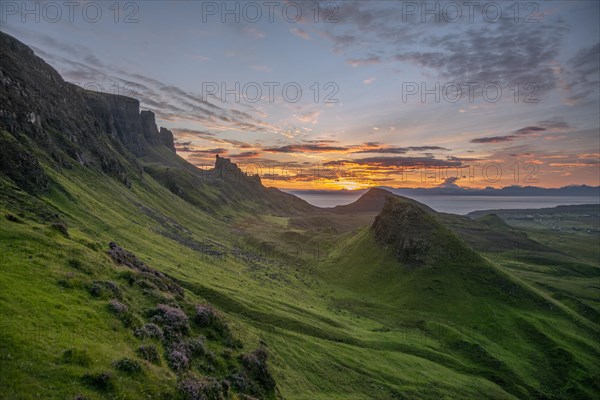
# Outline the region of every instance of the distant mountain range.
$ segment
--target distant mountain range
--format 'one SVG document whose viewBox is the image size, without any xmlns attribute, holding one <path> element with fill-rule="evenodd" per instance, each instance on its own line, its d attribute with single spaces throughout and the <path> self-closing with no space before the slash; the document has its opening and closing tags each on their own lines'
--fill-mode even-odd
<svg viewBox="0 0 600 400">
<path fill-rule="evenodd" d="M 483 189 L 463 188 L 458 187 L 444 188 L 440 187 L 428 188 L 397 188 L 385 186 L 378 187 L 400 195 L 432 195 L 489 196 L 600 196 L 600 186 L 576 185 L 570 185 L 559 188 L 546 188 L 530 186 L 509 186 L 501 188 L 497 188 L 487 187 Z M 337 191 L 323 190 L 295 190 L 290 192 L 296 194 L 318 194 L 355 195 L 365 193 L 368 190 L 341 190 Z"/>
</svg>

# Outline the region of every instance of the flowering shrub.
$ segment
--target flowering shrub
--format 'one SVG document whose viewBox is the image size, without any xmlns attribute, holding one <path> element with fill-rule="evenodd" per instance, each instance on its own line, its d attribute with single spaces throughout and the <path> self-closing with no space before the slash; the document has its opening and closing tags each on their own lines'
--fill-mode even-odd
<svg viewBox="0 0 600 400">
<path fill-rule="evenodd" d="M 205 354 L 206 352 L 205 346 L 204 346 L 206 338 L 205 337 L 200 335 L 200 336 L 193 338 L 189 339 L 186 344 L 190 354 L 194 356 L 201 356 Z"/>
<path fill-rule="evenodd" d="M 231 375 L 227 378 L 231 385 L 236 388 L 239 392 L 243 393 L 247 393 L 253 391 L 253 384 L 245 373 L 238 372 Z"/>
<path fill-rule="evenodd" d="M 179 384 L 178 389 L 183 399 L 188 400 L 192 400 L 201 399 L 201 385 L 199 380 L 195 378 L 187 378 L 182 380 Z"/>
<path fill-rule="evenodd" d="M 206 327 L 211 326 L 218 322 L 221 318 L 217 311 L 209 304 L 200 304 L 195 306 L 195 313 L 194 320 L 198 325 L 202 327 Z"/>
<path fill-rule="evenodd" d="M 128 313 L 129 310 L 127 306 L 116 299 L 111 299 L 109 302 L 109 309 L 118 315 L 122 315 Z"/>
<path fill-rule="evenodd" d="M 190 361 L 186 352 L 185 349 L 179 348 L 174 348 L 169 351 L 167 358 L 168 362 L 172 369 L 179 371 L 185 370 L 189 367 Z"/>
<path fill-rule="evenodd" d="M 133 323 L 133 316 L 130 312 L 128 306 L 116 299 L 111 299 L 109 302 L 109 309 L 118 316 L 120 320 L 125 324 L 123 325 L 130 327 Z"/>
<path fill-rule="evenodd" d="M 158 350 L 156 346 L 152 344 L 147 344 L 143 345 L 140 345 L 137 350 L 137 352 L 140 356 L 146 360 L 155 364 L 160 364 L 160 358 Z"/>
<path fill-rule="evenodd" d="M 141 339 L 147 338 L 151 338 L 162 339 L 163 337 L 163 332 L 161 328 L 157 325 L 153 323 L 147 323 L 141 327 L 136 329 L 134 333 L 135 336 Z"/>
<path fill-rule="evenodd" d="M 232 339 L 228 326 L 222 316 L 214 307 L 209 304 L 200 304 L 195 307 L 194 321 L 201 327 L 210 328 L 219 336 L 229 340 Z"/>
<path fill-rule="evenodd" d="M 275 381 L 270 372 L 267 365 L 268 354 L 265 348 L 261 346 L 252 353 L 244 354 L 241 357 L 242 366 L 243 366 L 248 376 L 258 384 L 263 389 L 268 392 L 274 390 L 276 385 Z"/>
<path fill-rule="evenodd" d="M 153 310 L 153 322 L 162 325 L 165 333 L 172 337 L 177 335 L 179 333 L 186 333 L 189 328 L 187 315 L 181 309 L 162 304 L 158 304 L 155 310 Z"/>
<path fill-rule="evenodd" d="M 116 263 L 125 265 L 134 270 L 138 271 L 142 277 L 149 279 L 153 284 L 161 290 L 170 292 L 180 299 L 184 299 L 184 290 L 171 279 L 156 269 L 150 267 L 140 260 L 134 254 L 119 246 L 118 244 L 111 242 L 109 246 L 108 254 Z"/>
<path fill-rule="evenodd" d="M 95 297 L 104 297 L 105 294 L 109 294 L 118 299 L 122 299 L 122 293 L 120 289 L 117 284 L 111 281 L 94 281 L 90 289 L 90 294 Z"/>
<path fill-rule="evenodd" d="M 178 388 L 180 393 L 185 400 L 224 400 L 223 390 L 224 388 L 214 377 L 205 377 L 201 378 L 191 377 L 187 377 L 181 381 Z"/>
</svg>

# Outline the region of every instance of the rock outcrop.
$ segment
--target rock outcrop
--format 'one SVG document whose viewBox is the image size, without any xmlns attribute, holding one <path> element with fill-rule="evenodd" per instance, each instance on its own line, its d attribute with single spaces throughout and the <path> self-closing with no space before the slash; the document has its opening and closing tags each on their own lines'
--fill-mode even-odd
<svg viewBox="0 0 600 400">
<path fill-rule="evenodd" d="M 173 135 L 171 131 L 163 127 L 161 127 L 159 133 L 158 132 L 159 138 L 159 143 L 169 148 L 171 151 L 176 152 Z"/>
<path fill-rule="evenodd" d="M 174 151 L 173 135 L 166 129 L 157 130 L 154 113 L 150 111 L 140 111 L 139 101 L 125 96 L 89 91 L 63 80 L 56 70 L 34 54 L 31 49 L 8 34 L 0 31 L 0 128 L 15 139 L 5 138 L 1 142 L 10 144 L 11 153 L 0 161 L 0 172 L 8 176 L 21 186 L 22 177 L 27 176 L 26 168 L 42 164 L 42 158 L 48 157 L 47 162 L 68 169 L 76 163 L 97 168 L 128 185 L 130 181 L 127 175 L 133 171 L 139 172 L 136 157 L 144 156 L 152 146 L 165 146 Z M 35 167 L 37 179 L 22 187 L 29 192 L 43 192 L 47 187 L 47 181 L 42 168 Z M 35 146 L 40 151 L 32 151 Z"/>
<path fill-rule="evenodd" d="M 390 192 L 380 188 L 371 188 L 357 200 L 349 204 L 336 206 L 331 209 L 332 212 L 341 213 L 373 212 L 380 212 L 384 205 L 386 197 L 393 194 Z"/>
<path fill-rule="evenodd" d="M 217 153 L 214 170 L 214 176 L 219 179 L 258 186 L 262 186 L 260 177 L 256 174 L 248 175 L 241 170 L 237 164 L 233 163 L 230 159 L 221 157 Z"/>
<path fill-rule="evenodd" d="M 145 149 L 148 144 L 144 137 L 143 133 L 141 115 L 139 109 L 139 101 L 128 97 L 102 93 L 86 92 L 86 99 L 100 127 L 100 131 L 107 135 L 117 138 L 126 149 L 136 156 L 140 156 L 145 153 Z"/>
<path fill-rule="evenodd" d="M 438 265 L 442 263 L 450 263 L 464 265 L 481 262 L 480 257 L 458 236 L 444 225 L 440 220 L 443 216 L 428 207 L 408 198 L 391 194 L 386 197 L 384 206 L 380 214 L 376 217 L 371 229 L 377 242 L 384 247 L 391 248 L 397 260 L 406 265 Z"/>
<path fill-rule="evenodd" d="M 438 228 L 437 223 L 431 215 L 417 205 L 394 196 L 387 196 L 382 211 L 376 218 L 371 228 L 374 233 L 376 241 L 385 246 L 392 246 L 396 258 L 403 263 L 414 264 L 422 264 L 426 262 L 431 249 L 435 247 L 435 238 Z"/>
<path fill-rule="evenodd" d="M 152 111 L 149 110 L 140 112 L 141 125 L 143 136 L 148 143 L 154 146 L 164 145 L 174 152 L 176 151 L 174 144 L 173 135 L 171 131 L 163 127 L 160 127 L 160 131 L 158 130 L 155 119 L 155 115 Z"/>
</svg>

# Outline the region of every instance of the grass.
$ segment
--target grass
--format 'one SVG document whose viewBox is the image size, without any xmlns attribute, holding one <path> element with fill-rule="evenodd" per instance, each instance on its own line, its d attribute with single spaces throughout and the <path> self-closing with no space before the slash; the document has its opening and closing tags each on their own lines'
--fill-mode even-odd
<svg viewBox="0 0 600 400">
<path fill-rule="evenodd" d="M 561 277 L 552 274 L 553 266 L 511 261 L 500 254 L 491 261 L 476 259 L 448 261 L 416 268 L 400 265 L 390 252 L 376 244 L 369 228 L 332 230 L 290 224 L 290 218 L 265 213 L 248 213 L 224 205 L 207 213 L 192 204 L 204 200 L 196 194 L 190 203 L 149 174 L 133 180 L 131 189 L 104 175 L 78 167 L 67 175 L 47 172 L 58 184 L 40 201 L 48 211 L 43 216 L 36 212 L 39 200 L 12 189 L 4 191 L 0 212 L 17 216 L 18 220 L 1 220 L 0 292 L 2 369 L 0 391 L 5 398 L 73 398 L 81 393 L 88 398 L 127 398 L 175 396 L 177 377 L 160 351 L 160 364 L 143 360 L 136 349 L 147 341 L 139 340 L 108 308 L 109 295 L 91 296 L 89 289 L 94 281 L 114 281 L 121 287 L 122 299 L 139 319 L 158 299 L 127 283 L 128 269 L 115 263 L 105 254 L 112 240 L 136 254 L 142 261 L 168 275 L 182 286 L 189 302 L 209 302 L 219 309 L 246 352 L 264 343 L 271 354 L 269 362 L 281 396 L 291 399 L 369 399 L 588 398 L 597 397 L 600 390 L 593 382 L 599 375 L 597 364 L 600 353 L 595 322 L 578 313 L 575 301 L 596 308 L 598 295 L 588 287 L 593 276 Z M 141 363 L 143 372 L 132 374 L 114 368 L 114 362 L 125 358 Z M 226 366 L 225 348 L 218 340 L 208 346 L 218 357 L 217 372 Z M 84 375 L 98 376 L 106 371 L 111 377 L 108 389 L 95 387 Z M 52 227 L 50 216 L 56 213 L 65 224 L 67 235 Z M 439 237 L 443 241 L 457 240 L 450 231 L 442 230 Z M 219 250 L 221 255 L 207 254 L 198 244 Z M 204 195 L 213 196 L 212 188 Z"/>
</svg>

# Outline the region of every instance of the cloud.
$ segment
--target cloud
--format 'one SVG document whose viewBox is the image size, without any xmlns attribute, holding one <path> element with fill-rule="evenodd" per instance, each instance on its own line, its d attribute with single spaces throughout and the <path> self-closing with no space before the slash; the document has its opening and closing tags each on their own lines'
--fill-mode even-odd
<svg viewBox="0 0 600 400">
<path fill-rule="evenodd" d="M 546 120 L 539 122 L 539 125 L 549 130 L 564 129 L 568 129 L 572 128 L 568 123 L 560 119 L 549 119 L 551 120 Z"/>
<path fill-rule="evenodd" d="M 210 155 L 219 154 L 223 154 L 227 153 L 228 149 L 223 148 L 201 149 L 191 148 L 188 146 L 183 146 L 181 147 L 176 147 L 177 152 L 183 152 L 193 154 L 201 154 Z"/>
<path fill-rule="evenodd" d="M 355 67 L 394 61 L 411 64 L 426 70 L 422 72 L 435 79 L 451 82 L 477 82 L 481 87 L 486 84 L 496 82 L 505 87 L 517 82 L 521 85 L 534 84 L 540 96 L 555 87 L 558 80 L 552 64 L 558 57 L 564 39 L 570 28 L 558 15 L 539 17 L 538 23 L 516 23 L 507 8 L 502 6 L 502 16 L 494 24 L 486 21 L 481 17 L 487 14 L 479 3 L 474 3 L 474 16 L 481 19 L 471 23 L 451 24 L 441 11 L 439 22 L 432 22 L 433 17 L 427 18 L 426 24 L 421 21 L 421 13 L 407 14 L 405 9 L 394 2 L 381 2 L 346 1 L 337 3 L 340 23 L 324 25 L 323 37 L 332 42 L 334 53 L 352 54 L 346 62 Z M 594 48 L 572 61 L 572 67 L 581 66 L 580 71 L 594 71 L 593 66 L 598 60 L 593 58 Z M 381 53 L 375 54 L 367 53 L 374 47 Z M 589 81 L 595 76 L 591 73 L 587 75 Z"/>
<path fill-rule="evenodd" d="M 333 15 L 330 9 L 328 15 L 324 6 L 320 7 L 321 11 L 320 17 L 322 21 L 329 16 L 338 19 L 336 24 L 324 24 L 328 30 L 322 35 L 333 43 L 333 51 L 337 53 L 348 50 L 352 46 L 360 45 L 365 46 L 384 43 L 397 45 L 412 37 L 417 36 L 422 28 L 419 24 L 408 24 L 404 22 L 402 8 L 393 2 L 383 2 L 371 3 L 360 1 L 345 1 L 334 4 L 337 10 Z M 347 34 L 348 31 L 357 32 L 357 35 Z M 341 30 L 344 32 L 335 32 Z"/>
<path fill-rule="evenodd" d="M 511 141 L 517 136 L 511 135 L 505 135 L 507 136 L 502 136 L 484 137 L 472 139 L 470 142 L 473 143 L 499 143 Z"/>
<path fill-rule="evenodd" d="M 446 157 L 447 160 L 461 162 L 461 163 L 466 162 L 470 162 L 481 161 L 481 159 L 479 158 L 467 157 L 463 157 L 450 156 Z"/>
<path fill-rule="evenodd" d="M 320 32 L 321 36 L 325 37 L 333 42 L 333 52 L 338 53 L 342 52 L 345 48 L 357 44 L 359 39 L 354 35 L 350 34 L 335 34 L 325 31 Z"/>
<path fill-rule="evenodd" d="M 333 146 L 318 144 L 296 144 L 294 145 L 289 145 L 277 147 L 264 148 L 263 151 L 267 152 L 276 153 L 290 153 L 313 152 L 319 153 L 324 152 L 342 152 L 347 151 L 348 148 L 343 146 Z"/>
<path fill-rule="evenodd" d="M 545 120 L 538 123 L 538 126 L 528 126 L 515 130 L 511 134 L 502 136 L 484 137 L 472 139 L 470 143 L 499 143 L 512 141 L 521 137 L 535 133 L 561 130 L 571 128 L 569 124 L 562 120 L 558 119 L 553 119 L 549 120 Z"/>
<path fill-rule="evenodd" d="M 568 163 L 551 163 L 548 165 L 555 167 L 585 167 L 596 166 L 600 165 L 600 160 L 595 159 L 597 160 L 581 160 Z"/>
<path fill-rule="evenodd" d="M 448 189 L 450 188 L 457 189 L 461 187 L 454 182 L 456 182 L 461 178 L 457 177 L 448 177 L 440 184 L 436 187 L 442 188 L 446 188 Z"/>
<path fill-rule="evenodd" d="M 382 59 L 378 56 L 373 55 L 363 58 L 354 58 L 346 60 L 346 64 L 347 63 L 354 67 L 370 65 L 373 65 L 382 63 Z"/>
<path fill-rule="evenodd" d="M 532 84 L 542 94 L 555 87 L 558 80 L 551 64 L 559 53 L 560 45 L 569 27 L 561 20 L 552 23 L 524 24 L 516 24 L 509 18 L 501 18 L 497 24 L 486 24 L 481 27 L 467 29 L 466 34 L 448 33 L 442 36 L 429 35 L 423 42 L 428 48 L 421 51 L 407 51 L 398 53 L 395 57 L 396 61 L 407 62 L 436 71 L 441 79 L 456 82 L 476 82 L 480 88 L 489 83 L 496 83 L 504 87 L 518 82 L 521 86 Z"/>
<path fill-rule="evenodd" d="M 369 78 L 368 78 L 362 81 L 363 84 L 368 85 L 369 85 L 375 81 L 376 79 L 375 77 L 371 77 Z"/>
<path fill-rule="evenodd" d="M 318 119 L 317 119 L 320 114 L 320 111 L 314 111 L 312 112 L 308 112 L 302 113 L 298 115 L 295 115 L 295 118 L 299 121 L 303 123 L 310 123 L 314 124 L 318 123 Z"/>
<path fill-rule="evenodd" d="M 517 135 L 524 135 L 536 132 L 544 131 L 547 129 L 543 127 L 533 126 L 529 126 L 517 130 L 513 132 Z"/>
<path fill-rule="evenodd" d="M 222 137 L 218 137 L 215 133 L 184 128 L 172 128 L 171 130 L 179 143 L 182 145 L 190 145 L 193 140 L 200 140 L 214 144 L 227 145 L 236 148 L 246 149 L 255 147 L 250 144 L 242 141 Z M 184 142 L 179 142 L 183 139 L 191 139 L 190 141 Z"/>
<path fill-rule="evenodd" d="M 356 154 L 365 153 L 395 154 L 402 154 L 406 153 L 410 151 L 422 151 L 443 150 L 447 150 L 449 149 L 437 146 L 418 146 L 400 147 L 382 146 L 378 146 L 377 142 L 373 148 L 373 142 L 369 143 L 364 143 L 368 148 L 358 150 L 352 152 Z"/>
<path fill-rule="evenodd" d="M 184 128 L 179 128 L 171 128 L 171 131 L 176 134 L 178 141 L 185 139 L 204 139 L 208 138 L 212 139 L 216 136 L 215 133 L 199 130 L 190 129 Z M 184 142 L 182 144 L 189 143 L 191 142 Z"/>
<path fill-rule="evenodd" d="M 264 72 L 268 73 L 272 72 L 272 68 L 270 66 L 262 64 L 254 64 L 256 65 L 251 65 L 250 68 L 260 72 Z"/>
<path fill-rule="evenodd" d="M 398 168 L 421 167 L 455 167 L 463 165 L 460 161 L 444 160 L 436 159 L 432 157 L 399 157 L 373 157 L 348 160 L 331 161 L 323 164 L 325 165 L 348 164 L 376 167 L 384 167 L 396 169 Z"/>
<path fill-rule="evenodd" d="M 338 141 L 326 139 L 319 139 L 315 140 L 306 140 L 299 144 L 292 144 L 275 147 L 263 147 L 262 151 L 273 153 L 338 153 L 361 154 L 371 153 L 382 154 L 404 154 L 408 152 L 418 152 L 440 150 L 447 150 L 449 149 L 437 146 L 416 146 L 398 147 L 382 145 L 377 142 L 369 142 L 359 145 L 335 145 Z"/>
<path fill-rule="evenodd" d="M 576 55 L 567 62 L 569 69 L 569 82 L 566 86 L 569 96 L 569 100 L 574 103 L 586 98 L 593 93 L 598 94 L 600 84 L 600 80 L 597 73 L 600 69 L 600 42 L 595 45 L 590 47 L 581 49 Z"/>
<path fill-rule="evenodd" d="M 266 36 L 263 32 L 252 26 L 246 26 L 243 28 L 243 32 L 253 37 L 258 39 L 262 39 Z"/>
<path fill-rule="evenodd" d="M 230 157 L 233 158 L 255 158 L 259 156 L 260 154 L 259 152 L 251 151 L 247 151 L 249 152 L 244 152 L 237 154 L 231 154 Z"/>
<path fill-rule="evenodd" d="M 293 34 L 305 40 L 309 40 L 311 39 L 308 33 L 304 30 L 300 28 L 293 28 L 289 31 Z"/>
<path fill-rule="evenodd" d="M 333 143 L 338 143 L 340 142 L 336 140 L 326 139 L 312 139 L 310 140 L 305 140 L 302 142 L 309 143 L 328 143 L 326 144 Z"/>
</svg>

